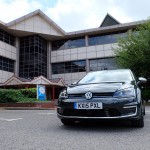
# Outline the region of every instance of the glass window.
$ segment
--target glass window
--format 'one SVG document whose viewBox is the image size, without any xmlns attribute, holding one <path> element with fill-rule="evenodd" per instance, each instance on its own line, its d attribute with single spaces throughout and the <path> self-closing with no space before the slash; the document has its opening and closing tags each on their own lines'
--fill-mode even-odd
<svg viewBox="0 0 150 150">
<path fill-rule="evenodd" d="M 15 46 L 15 37 L 5 31 L 1 29 L 0 30 L 0 40 L 4 42 L 13 46 Z"/>
<path fill-rule="evenodd" d="M 35 77 L 42 75 L 46 77 L 47 77 L 47 41 L 41 37 L 37 35 L 31 35 L 33 36 L 29 36 L 20 38 L 20 52 L 19 61 L 20 59 L 19 68 L 19 76 L 25 78 L 29 79 L 33 79 Z"/>
<path fill-rule="evenodd" d="M 85 45 L 85 37 L 81 37 L 79 38 L 68 39 L 62 40 L 52 41 L 52 50 L 59 50 L 68 49 L 80 47 L 84 47 Z"/>
<path fill-rule="evenodd" d="M 84 60 L 80 60 L 82 61 L 74 61 L 68 62 L 58 63 L 52 64 L 52 74 L 57 74 L 68 73 L 81 72 L 85 72 L 86 71 L 85 66 L 86 68 L 86 61 Z"/>
<path fill-rule="evenodd" d="M 90 46 L 95 45 L 97 44 L 97 38 L 95 37 L 89 37 L 88 41 L 89 45 L 92 45 Z"/>
<path fill-rule="evenodd" d="M 0 56 L 0 70 L 2 70 L 10 72 L 14 72 L 14 65 L 15 61 L 4 57 Z"/>
<path fill-rule="evenodd" d="M 99 35 L 89 36 L 88 41 L 89 45 L 98 45 L 105 44 L 116 43 L 120 36 L 121 37 L 126 35 L 126 33 L 125 32 L 127 31 L 122 31 L 121 33 L 110 33 L 106 35 L 100 34 L 102 35 Z"/>
<path fill-rule="evenodd" d="M 90 71 L 95 71 L 104 70 L 108 70 L 117 69 L 118 67 L 116 61 L 116 59 L 114 58 L 102 58 L 98 59 L 90 60 Z"/>
</svg>

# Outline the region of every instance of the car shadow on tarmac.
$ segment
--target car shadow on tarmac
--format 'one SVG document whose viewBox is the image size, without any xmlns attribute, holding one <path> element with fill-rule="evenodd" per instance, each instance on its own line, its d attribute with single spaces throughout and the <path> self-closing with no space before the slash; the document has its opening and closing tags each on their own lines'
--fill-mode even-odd
<svg viewBox="0 0 150 150">
<path fill-rule="evenodd" d="M 114 120 L 109 121 L 103 120 L 105 121 L 92 121 L 80 122 L 76 122 L 75 124 L 67 126 L 62 124 L 63 125 L 59 127 L 64 130 L 81 131 L 97 131 L 95 132 L 99 131 L 108 132 L 109 130 L 109 132 L 113 131 L 126 132 L 134 131 L 144 129 L 142 128 L 133 127 L 130 121 L 119 120 L 119 121 Z"/>
</svg>

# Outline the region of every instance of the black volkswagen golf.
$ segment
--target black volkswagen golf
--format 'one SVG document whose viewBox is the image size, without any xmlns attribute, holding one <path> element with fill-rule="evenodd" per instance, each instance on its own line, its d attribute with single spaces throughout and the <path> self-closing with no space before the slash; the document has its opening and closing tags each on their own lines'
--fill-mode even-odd
<svg viewBox="0 0 150 150">
<path fill-rule="evenodd" d="M 89 73 L 80 80 L 65 89 L 60 93 L 58 101 L 57 114 L 60 119 L 64 125 L 71 125 L 77 121 L 90 120 L 96 119 L 94 120 L 105 119 L 125 119 L 130 120 L 134 126 L 140 127 L 144 127 L 144 120 L 143 116 L 145 113 L 145 108 L 141 96 L 141 92 L 140 88 L 139 88 L 141 84 L 146 82 L 146 79 L 141 77 L 137 81 L 131 70 L 127 69 L 120 69 L 116 70 L 107 70 L 92 72 Z"/>
</svg>

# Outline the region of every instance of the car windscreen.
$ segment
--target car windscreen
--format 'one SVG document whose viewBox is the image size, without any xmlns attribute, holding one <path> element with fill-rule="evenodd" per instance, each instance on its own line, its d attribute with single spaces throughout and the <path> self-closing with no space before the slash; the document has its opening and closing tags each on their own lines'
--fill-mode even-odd
<svg viewBox="0 0 150 150">
<path fill-rule="evenodd" d="M 91 72 L 89 73 L 78 82 L 78 84 L 88 84 L 93 83 L 108 82 L 123 82 L 132 81 L 133 79 L 133 78 L 129 70 L 108 70 L 110 71 L 106 70 L 108 71 L 103 71 Z"/>
</svg>

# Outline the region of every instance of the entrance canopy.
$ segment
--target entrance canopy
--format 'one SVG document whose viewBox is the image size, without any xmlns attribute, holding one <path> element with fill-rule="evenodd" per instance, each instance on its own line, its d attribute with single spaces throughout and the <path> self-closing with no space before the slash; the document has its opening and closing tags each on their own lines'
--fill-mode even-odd
<svg viewBox="0 0 150 150">
<path fill-rule="evenodd" d="M 53 86 L 60 87 L 64 87 L 66 86 L 64 80 L 62 78 L 58 79 L 50 79 L 50 80 L 44 77 L 45 76 L 40 76 L 33 79 L 33 80 L 21 78 L 19 77 L 13 76 L 10 78 L 2 84 L 0 86 L 6 87 L 7 86 L 14 86 L 12 85 L 16 86 L 19 85 L 17 86 L 21 85 L 19 86 L 24 85 L 35 85 L 40 84 L 38 85 Z"/>
<path fill-rule="evenodd" d="M 33 80 L 21 78 L 19 77 L 13 76 L 10 78 L 2 84 L 1 83 L 0 87 L 5 88 L 13 88 L 17 89 L 24 88 L 29 88 L 36 87 L 36 85 L 45 85 L 46 89 L 46 94 L 47 100 L 53 100 L 53 101 L 58 98 L 60 91 L 65 87 L 66 87 L 64 80 L 62 78 L 58 79 L 48 79 L 43 76 L 40 76 L 33 79 Z"/>
</svg>

